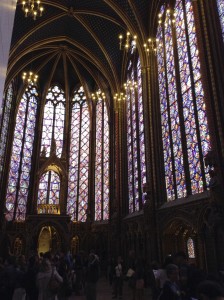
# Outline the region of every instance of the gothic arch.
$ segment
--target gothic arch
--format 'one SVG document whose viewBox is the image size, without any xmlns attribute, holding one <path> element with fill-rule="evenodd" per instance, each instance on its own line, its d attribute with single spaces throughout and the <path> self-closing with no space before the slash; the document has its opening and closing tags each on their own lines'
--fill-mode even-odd
<svg viewBox="0 0 224 300">
<path fill-rule="evenodd" d="M 195 251 L 196 257 L 194 260 L 196 259 L 197 261 L 199 251 L 198 246 L 197 248 L 199 238 L 197 229 L 195 225 L 195 224 L 188 219 L 184 218 L 176 217 L 163 224 L 160 234 L 162 238 L 161 237 L 162 244 L 161 242 L 162 250 L 163 258 L 164 258 L 168 255 L 172 255 L 180 251 L 182 251 L 188 254 L 187 243 L 188 239 L 191 238 L 193 239 L 195 247 Z"/>
</svg>

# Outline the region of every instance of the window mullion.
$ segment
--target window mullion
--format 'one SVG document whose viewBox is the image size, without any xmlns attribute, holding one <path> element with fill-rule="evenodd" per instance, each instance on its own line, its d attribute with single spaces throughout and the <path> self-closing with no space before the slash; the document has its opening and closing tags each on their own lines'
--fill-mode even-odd
<svg viewBox="0 0 224 300">
<path fill-rule="evenodd" d="M 54 104 L 53 108 L 54 107 L 53 119 L 52 130 L 52 136 L 51 145 L 51 149 L 52 151 L 53 140 L 55 140 L 54 134 L 55 130 L 55 123 L 56 109 L 57 104 Z"/>
<path fill-rule="evenodd" d="M 135 187 L 135 182 L 134 177 L 135 179 L 134 172 L 134 146 L 133 135 L 134 137 L 133 130 L 133 117 L 132 119 L 133 113 L 133 105 L 132 100 L 133 96 L 129 88 L 130 102 L 130 119 L 131 135 L 131 155 L 132 159 L 131 163 L 132 167 L 132 190 L 133 196 L 133 200 L 132 207 L 134 212 L 135 210 L 135 190 L 134 185 Z"/>
<path fill-rule="evenodd" d="M 77 221 L 78 219 L 79 213 L 78 215 L 79 209 L 79 191 L 80 175 L 80 164 L 81 148 L 81 143 L 82 139 L 81 135 L 82 131 L 81 132 L 82 126 L 82 114 L 83 106 L 83 102 L 80 106 L 80 121 L 79 125 L 80 123 L 79 130 L 79 138 L 78 145 L 79 143 L 78 158 L 78 170 L 77 187 L 77 191 L 76 208 L 76 217 Z"/>
<path fill-rule="evenodd" d="M 102 100 L 101 99 L 102 103 L 102 109 L 101 113 L 102 121 L 101 126 L 102 124 L 102 135 L 101 146 L 102 144 L 101 151 L 101 158 L 102 156 L 101 165 L 101 219 L 103 220 L 104 203 L 104 182 L 103 178 L 104 170 L 104 125 L 104 101 Z"/>
<path fill-rule="evenodd" d="M 49 171 L 48 176 L 48 182 L 47 191 L 46 204 L 49 204 L 50 194 L 50 190 L 51 176 L 51 171 Z"/>
</svg>

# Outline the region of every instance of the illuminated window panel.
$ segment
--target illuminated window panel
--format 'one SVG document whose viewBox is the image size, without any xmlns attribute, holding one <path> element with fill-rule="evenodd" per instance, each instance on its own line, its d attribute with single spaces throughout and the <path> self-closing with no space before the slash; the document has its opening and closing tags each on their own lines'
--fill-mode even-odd
<svg viewBox="0 0 224 300">
<path fill-rule="evenodd" d="M 197 130 L 196 125 L 198 122 L 200 136 L 200 140 L 203 156 L 205 156 L 210 147 L 210 138 L 208 130 L 208 125 L 206 113 L 206 109 L 204 99 L 204 93 L 201 80 L 201 68 L 198 54 L 196 33 L 194 24 L 194 20 L 193 9 L 191 1 L 186 1 L 186 17 L 188 28 L 188 36 L 190 48 L 189 58 L 188 58 L 187 43 L 186 35 L 184 33 L 186 30 L 183 21 L 184 17 L 182 3 L 177 0 L 176 8 L 178 21 L 181 25 L 182 30 L 177 26 L 177 38 L 179 61 L 181 73 L 181 84 L 183 101 L 183 105 L 185 124 L 186 140 L 187 138 L 188 156 L 189 166 L 192 171 L 191 173 L 191 185 L 193 194 L 203 191 L 203 182 L 201 165 L 198 153 L 199 153 L 199 142 L 197 138 Z M 188 59 L 191 60 L 193 68 L 193 80 L 191 80 L 189 63 Z M 194 104 L 193 98 L 193 94 L 195 92 L 196 104 Z M 196 109 L 198 116 L 195 115 L 194 109 Z M 207 174 L 207 184 L 209 178 Z"/>
<path fill-rule="evenodd" d="M 59 204 L 60 194 L 60 178 L 58 174 L 56 172 L 52 171 L 48 171 L 42 175 L 39 182 L 38 197 L 38 204 L 53 204 L 57 205 Z"/>
<path fill-rule="evenodd" d="M 35 86 L 30 84 L 27 88 L 20 102 L 16 118 L 16 123 L 14 133 L 9 175 L 6 198 L 7 219 L 10 220 L 16 219 L 17 220 L 25 220 L 27 199 L 28 197 L 29 185 L 31 166 L 31 160 L 33 148 L 35 130 L 37 105 L 38 94 Z"/>
<path fill-rule="evenodd" d="M 203 158 L 210 148 L 210 139 L 204 97 L 204 93 L 201 80 L 201 71 L 197 45 L 196 29 L 194 25 L 194 16 L 192 2 L 191 0 L 177 0 L 174 9 L 176 21 L 172 23 L 173 13 L 169 10 L 165 10 L 163 5 L 161 9 L 162 19 L 166 22 L 161 22 L 157 29 L 158 46 L 157 55 L 160 99 L 160 103 L 162 134 L 164 154 L 165 178 L 167 193 L 167 201 L 187 196 L 186 183 L 186 177 L 185 172 L 188 171 L 190 178 L 189 186 L 191 194 L 203 192 L 207 182 L 208 184 L 208 176 L 204 170 L 204 162 Z M 175 59 L 174 45 L 173 40 L 176 37 L 177 59 Z M 180 81 L 181 98 L 178 99 L 177 90 Z M 187 147 L 185 154 L 183 152 L 182 145 L 184 139 Z M 178 69 L 175 65 L 175 61 L 178 61 Z M 175 73 L 177 69 L 181 72 L 178 74 Z M 183 121 L 180 121 L 180 114 Z M 182 137 L 180 133 L 182 129 Z"/>
<path fill-rule="evenodd" d="M 88 186 L 89 156 L 89 149 L 90 127 L 90 120 L 89 111 L 85 96 L 83 86 L 79 90 L 75 91 L 74 96 L 72 103 L 71 133 L 70 147 L 69 168 L 68 191 L 67 209 L 67 213 L 70 215 L 72 220 L 77 221 L 86 221 L 86 214 L 88 207 Z"/>
<path fill-rule="evenodd" d="M 188 257 L 192 259 L 195 258 L 195 251 L 194 242 L 192 238 L 189 238 L 187 241 L 187 247 Z"/>
<path fill-rule="evenodd" d="M 46 102 L 44 110 L 43 124 L 42 128 L 42 132 L 41 151 L 45 148 L 46 152 L 46 157 L 50 156 L 52 145 L 53 140 L 55 140 L 56 146 L 56 155 L 60 158 L 62 153 L 63 147 L 64 130 L 65 112 L 65 98 L 64 91 L 56 85 L 51 87 L 48 92 L 46 98 Z"/>
<path fill-rule="evenodd" d="M 144 120 L 143 113 L 144 115 L 143 108 L 142 89 L 142 80 L 141 67 L 140 58 L 138 58 L 137 67 L 137 75 L 138 95 L 138 108 L 139 128 L 139 146 L 140 150 L 141 178 L 141 190 L 143 190 L 143 185 L 146 184 L 146 167 L 145 148 L 145 142 L 144 129 L 145 131 L 144 124 Z M 143 201 L 144 203 L 144 199 L 142 199 Z"/>
<path fill-rule="evenodd" d="M 105 220 L 109 218 L 109 123 L 107 110 L 105 101 L 101 98 L 99 98 L 96 105 L 96 147 L 95 170 L 95 220 Z"/>
<path fill-rule="evenodd" d="M 130 58 L 128 66 L 127 75 L 127 85 L 126 92 L 127 128 L 127 147 L 128 169 L 128 179 L 129 201 L 129 213 L 140 210 L 144 201 L 142 190 L 143 184 L 147 183 L 146 182 L 146 171 L 145 148 L 144 125 L 143 108 L 141 70 L 141 66 L 139 56 L 137 60 L 134 59 L 135 56 L 133 52 L 133 57 Z M 132 88 L 134 84 L 137 88 Z"/>
<path fill-rule="evenodd" d="M 9 121 L 11 109 L 13 97 L 13 89 L 12 84 L 10 84 L 6 92 L 3 103 L 4 106 L 3 111 L 2 123 L 0 139 L 0 177 L 2 172 L 4 161 L 4 159 L 6 147 L 7 137 L 8 135 Z"/>
<path fill-rule="evenodd" d="M 223 39 L 224 42 L 224 0 L 217 0 L 217 4 L 219 16 L 221 26 Z"/>
</svg>

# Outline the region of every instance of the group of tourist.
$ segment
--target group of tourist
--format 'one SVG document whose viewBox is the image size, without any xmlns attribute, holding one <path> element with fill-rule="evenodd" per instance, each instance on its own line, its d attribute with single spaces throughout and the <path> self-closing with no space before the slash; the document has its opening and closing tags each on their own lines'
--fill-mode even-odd
<svg viewBox="0 0 224 300">
<path fill-rule="evenodd" d="M 224 300 L 224 292 L 223 279 L 221 274 L 209 274 L 199 269 L 193 264 L 189 264 L 186 254 L 182 252 L 179 252 L 172 256 L 167 257 L 162 267 L 160 267 L 154 262 L 152 268 L 155 280 L 153 298 L 160 300 Z"/>
<path fill-rule="evenodd" d="M 120 255 L 116 261 L 112 259 L 109 264 L 109 280 L 112 287 L 112 299 L 122 299 L 124 281 L 127 280 L 129 287 L 132 291 L 132 300 L 141 300 L 146 299 L 144 296 L 144 288 L 148 286 L 151 290 L 151 295 L 153 300 L 224 300 L 224 282 L 221 274 L 207 274 L 192 264 L 189 264 L 185 253 L 179 252 L 172 256 L 170 255 L 166 258 L 164 264 L 160 266 L 156 261 L 152 262 L 151 266 L 147 266 L 144 260 L 140 258 L 136 259 L 132 250 L 125 265 Z"/>
<path fill-rule="evenodd" d="M 50 252 L 31 255 L 27 261 L 23 255 L 16 257 L 8 255 L 4 260 L 0 258 L 0 299 L 5 300 L 67 300 L 72 294 L 77 295 L 85 295 L 86 300 L 97 300 L 97 283 L 100 276 L 100 267 L 101 266 L 101 276 L 105 267 L 92 249 L 89 254 L 81 252 L 73 257 L 69 252 L 57 254 L 53 256 Z M 146 287 L 150 288 L 152 300 L 224 300 L 224 294 L 223 279 L 221 274 L 207 274 L 188 262 L 185 253 L 180 252 L 173 256 L 168 256 L 165 260 L 163 266 L 154 261 L 151 266 L 147 265 L 145 260 L 141 258 L 136 258 L 134 252 L 130 251 L 129 256 L 124 263 L 121 255 L 108 261 L 106 274 L 112 289 L 111 299 L 122 299 L 123 293 L 123 286 L 125 279 L 129 288 L 130 300 L 144 300 L 144 290 Z"/>
<path fill-rule="evenodd" d="M 96 299 L 96 286 L 99 276 L 99 257 L 92 251 L 89 255 L 81 253 L 73 257 L 69 252 L 53 256 L 50 252 L 38 255 L 36 254 L 29 257 L 28 261 L 26 261 L 25 256 L 15 257 L 9 254 L 5 260 L 0 259 L 0 300 L 67 300 L 73 293 L 79 295 L 81 290 L 85 290 L 86 298 L 87 300 Z"/>
</svg>

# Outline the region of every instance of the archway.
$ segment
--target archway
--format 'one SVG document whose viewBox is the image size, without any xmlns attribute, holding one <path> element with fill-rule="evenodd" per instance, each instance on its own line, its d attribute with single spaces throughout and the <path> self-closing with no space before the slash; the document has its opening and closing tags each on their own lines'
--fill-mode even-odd
<svg viewBox="0 0 224 300">
<path fill-rule="evenodd" d="M 61 247 L 61 241 L 60 236 L 58 232 L 55 228 L 54 226 L 43 226 L 40 230 L 40 231 L 38 239 L 38 253 L 47 253 L 45 252 L 51 251 L 52 253 L 56 253 L 60 251 Z"/>
<path fill-rule="evenodd" d="M 198 260 L 197 253 L 198 253 L 197 248 L 198 240 L 198 236 L 195 229 L 188 223 L 184 222 L 183 220 L 177 219 L 172 221 L 172 222 L 168 224 L 163 232 L 162 244 L 164 257 L 169 256 L 167 255 L 172 255 L 180 251 L 181 251 L 185 252 L 189 259 L 189 262 L 193 264 L 197 263 L 197 258 Z"/>
</svg>

